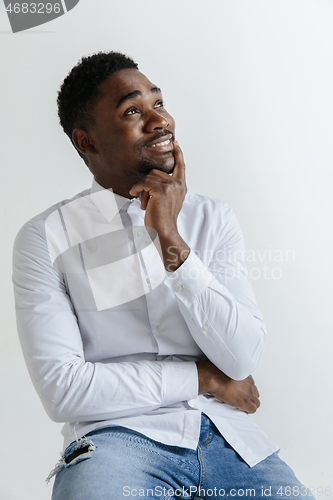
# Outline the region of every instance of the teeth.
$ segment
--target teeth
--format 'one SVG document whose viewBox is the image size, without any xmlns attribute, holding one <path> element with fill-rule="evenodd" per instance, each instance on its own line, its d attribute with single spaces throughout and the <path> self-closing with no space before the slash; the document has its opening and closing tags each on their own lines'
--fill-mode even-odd
<svg viewBox="0 0 333 500">
<path fill-rule="evenodd" d="M 157 144 L 153 144 L 152 147 L 157 147 L 167 145 L 170 143 L 170 139 L 167 140 L 163 142 L 161 142 Z"/>
</svg>

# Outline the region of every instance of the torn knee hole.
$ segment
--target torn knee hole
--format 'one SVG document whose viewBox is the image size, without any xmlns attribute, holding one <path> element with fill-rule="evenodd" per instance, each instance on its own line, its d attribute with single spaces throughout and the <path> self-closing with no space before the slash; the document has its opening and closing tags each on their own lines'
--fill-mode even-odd
<svg viewBox="0 0 333 500">
<path fill-rule="evenodd" d="M 64 459 L 66 464 L 68 465 L 72 465 L 73 463 L 77 463 L 77 459 L 81 459 L 88 458 L 91 456 L 93 450 L 91 449 L 91 445 L 88 444 L 74 451 Z"/>
<path fill-rule="evenodd" d="M 89 440 L 85 437 L 78 439 L 76 444 L 70 454 L 66 456 L 62 453 L 60 459 L 54 468 L 50 473 L 46 480 L 47 485 L 50 482 L 51 478 L 60 472 L 63 468 L 67 468 L 91 457 L 93 453 L 96 448 L 92 440 Z"/>
</svg>

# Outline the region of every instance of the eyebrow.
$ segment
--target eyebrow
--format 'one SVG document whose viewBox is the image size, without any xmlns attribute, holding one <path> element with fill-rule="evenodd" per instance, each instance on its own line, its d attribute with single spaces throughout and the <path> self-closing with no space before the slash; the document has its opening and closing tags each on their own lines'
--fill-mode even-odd
<svg viewBox="0 0 333 500">
<path fill-rule="evenodd" d="M 134 90 L 136 91 L 133 91 L 120 98 L 120 99 L 117 104 L 116 108 L 118 108 L 126 101 L 132 98 L 134 98 L 142 96 L 142 92 L 138 90 Z M 161 89 L 158 87 L 153 87 L 150 89 L 152 93 L 161 93 Z"/>
</svg>

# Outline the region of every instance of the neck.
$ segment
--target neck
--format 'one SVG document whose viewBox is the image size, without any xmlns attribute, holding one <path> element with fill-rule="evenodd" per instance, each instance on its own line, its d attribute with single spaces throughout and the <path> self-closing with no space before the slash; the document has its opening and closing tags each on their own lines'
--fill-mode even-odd
<svg viewBox="0 0 333 500">
<path fill-rule="evenodd" d="M 111 189 L 114 193 L 129 199 L 135 198 L 129 194 L 129 192 L 133 186 L 133 183 L 119 182 L 119 178 L 117 183 L 114 179 L 105 179 L 101 178 L 98 176 L 94 176 L 95 181 L 104 188 L 107 189 Z"/>
</svg>

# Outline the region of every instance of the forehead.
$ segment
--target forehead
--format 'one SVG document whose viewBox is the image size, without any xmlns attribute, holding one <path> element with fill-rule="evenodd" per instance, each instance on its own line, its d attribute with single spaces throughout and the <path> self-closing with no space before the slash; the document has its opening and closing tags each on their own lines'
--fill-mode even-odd
<svg viewBox="0 0 333 500">
<path fill-rule="evenodd" d="M 102 99 L 105 103 L 105 99 L 110 104 L 116 108 L 123 99 L 133 93 L 137 93 L 137 95 L 151 94 L 153 92 L 159 91 L 158 87 L 151 82 L 146 76 L 137 70 L 133 69 L 129 69 L 125 70 L 122 70 L 114 74 L 107 79 L 99 86 L 102 93 Z"/>
</svg>

